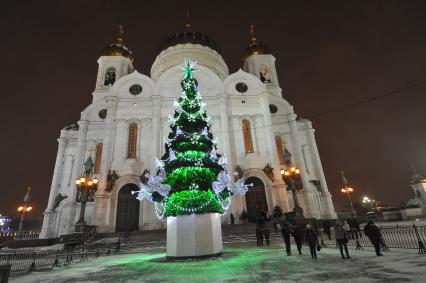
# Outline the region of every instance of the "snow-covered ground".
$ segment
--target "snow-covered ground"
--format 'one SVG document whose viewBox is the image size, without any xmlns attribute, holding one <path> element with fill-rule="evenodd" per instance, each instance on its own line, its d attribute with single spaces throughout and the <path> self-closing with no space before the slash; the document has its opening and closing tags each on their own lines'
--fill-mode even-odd
<svg viewBox="0 0 426 283">
<path fill-rule="evenodd" d="M 341 259 L 338 250 L 334 248 L 323 248 L 319 253 L 319 257 L 317 261 L 311 259 L 308 255 L 308 249 L 304 247 L 304 256 L 294 255 L 289 257 L 284 254 L 282 244 L 276 243 L 269 247 L 258 247 L 246 243 L 225 248 L 225 254 L 221 258 L 193 261 L 167 262 L 163 260 L 164 252 L 129 254 L 104 257 L 76 264 L 46 272 L 37 272 L 20 275 L 14 274 L 10 281 L 18 283 L 35 282 L 50 282 L 54 283 L 67 282 L 183 282 L 316 282 L 400 282 L 426 282 L 426 255 L 418 255 L 415 250 L 393 250 L 382 257 L 376 257 L 371 248 L 361 251 L 350 250 L 352 259 Z M 296 254 L 294 245 L 292 253 Z"/>
</svg>

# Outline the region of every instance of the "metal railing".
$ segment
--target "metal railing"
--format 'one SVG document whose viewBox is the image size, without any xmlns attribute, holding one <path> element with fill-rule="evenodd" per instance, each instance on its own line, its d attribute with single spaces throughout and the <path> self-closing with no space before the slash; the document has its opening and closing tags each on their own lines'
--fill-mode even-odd
<svg viewBox="0 0 426 283">
<path fill-rule="evenodd" d="M 11 265 L 11 272 L 28 271 L 37 271 L 51 269 L 55 267 L 60 267 L 98 257 L 102 256 L 106 256 L 119 251 L 121 246 L 120 241 L 119 242 L 93 247 L 82 246 L 82 247 L 70 250 L 44 251 L 30 251 L 22 252 L 4 253 L 0 254 L 0 265 Z"/>
<path fill-rule="evenodd" d="M 426 253 L 425 242 L 426 244 L 426 226 L 417 226 L 414 224 L 411 226 L 381 227 L 379 227 L 382 237 L 382 246 L 384 249 L 389 248 L 416 249 L 418 249 L 418 253 L 422 254 Z M 368 247 L 373 247 L 373 245 L 367 236 L 365 236 L 361 228 L 361 232 L 355 231 L 351 231 L 349 240 L 348 245 L 356 246 L 357 248 Z"/>
<path fill-rule="evenodd" d="M 32 231 L 24 231 L 20 233 L 18 232 L 0 232 L 0 239 L 38 239 L 41 231 L 36 231 L 30 230 Z M 54 233 L 50 233 L 45 237 L 48 238 L 54 238 Z"/>
</svg>

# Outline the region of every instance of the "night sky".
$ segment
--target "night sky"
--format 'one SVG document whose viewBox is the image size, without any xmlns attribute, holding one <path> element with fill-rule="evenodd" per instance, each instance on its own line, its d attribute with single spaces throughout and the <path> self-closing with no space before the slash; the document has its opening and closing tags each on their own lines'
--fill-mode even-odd
<svg viewBox="0 0 426 283">
<path fill-rule="evenodd" d="M 248 44 L 249 24 L 255 23 L 257 38 L 268 45 L 277 59 L 276 64 L 280 84 L 286 98 L 295 108 L 296 113 L 302 117 L 311 117 L 328 185 L 338 212 L 346 208 L 348 202 L 339 192 L 340 170 L 344 170 L 350 182 L 358 192 L 352 197 L 358 202 L 364 193 L 387 204 L 397 205 L 408 200 L 411 195 L 408 178 L 412 175 L 410 164 L 414 163 L 420 173 L 426 174 L 426 84 L 354 107 L 320 116 L 314 114 L 345 106 L 426 80 L 426 1 L 359 1 L 198 1 L 50 1 L 3 1 L 0 10 L 1 100 L 0 109 L 1 131 L 0 154 L 2 161 L 0 166 L 1 180 L 0 213 L 16 216 L 16 207 L 21 202 L 27 185 L 32 187 L 34 204 L 33 217 L 41 218 L 47 203 L 57 150 L 57 140 L 61 128 L 79 120 L 80 113 L 91 101 L 97 73 L 97 60 L 103 47 L 115 41 L 117 26 L 121 22 L 125 28 L 125 43 L 134 53 L 136 70 L 148 75 L 160 42 L 169 35 L 184 29 L 185 10 L 190 7 L 193 30 L 206 33 L 218 43 L 231 73 L 237 71 L 243 64 L 241 59 Z"/>
</svg>

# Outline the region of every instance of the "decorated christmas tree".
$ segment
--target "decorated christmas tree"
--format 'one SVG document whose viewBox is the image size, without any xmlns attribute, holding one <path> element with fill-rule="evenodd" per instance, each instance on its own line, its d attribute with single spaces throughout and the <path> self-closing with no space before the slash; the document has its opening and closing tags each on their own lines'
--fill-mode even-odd
<svg viewBox="0 0 426 283">
<path fill-rule="evenodd" d="M 145 174 L 142 178 L 141 188 L 137 195 L 139 200 L 145 199 L 154 202 L 156 211 L 158 217 L 178 216 L 183 215 L 213 213 L 223 214 L 231 204 L 231 197 L 235 194 L 244 195 L 248 188 L 243 179 L 238 180 L 235 184 L 231 185 L 232 177 L 225 168 L 227 162 L 226 158 L 217 153 L 217 141 L 210 132 L 210 119 L 206 116 L 205 105 L 197 88 L 197 84 L 194 78 L 195 62 L 185 59 L 184 66 L 179 66 L 183 73 L 181 98 L 174 102 L 175 110 L 174 115 L 169 117 L 171 132 L 164 141 L 166 150 L 164 156 L 156 162 L 157 171 L 155 175 Z"/>
</svg>

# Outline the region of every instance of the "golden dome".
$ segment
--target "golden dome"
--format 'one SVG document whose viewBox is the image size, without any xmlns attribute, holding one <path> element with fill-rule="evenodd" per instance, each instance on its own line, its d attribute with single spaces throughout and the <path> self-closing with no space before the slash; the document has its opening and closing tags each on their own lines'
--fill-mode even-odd
<svg viewBox="0 0 426 283">
<path fill-rule="evenodd" d="M 252 24 L 250 28 L 250 42 L 249 46 L 246 50 L 246 52 L 243 58 L 243 60 L 244 60 L 250 56 L 252 55 L 267 54 L 269 53 L 269 47 L 260 42 L 258 42 L 255 36 L 254 29 L 254 25 Z"/>
<path fill-rule="evenodd" d="M 119 28 L 119 32 L 118 34 L 116 43 L 114 43 L 110 44 L 103 49 L 101 53 L 101 56 L 122 56 L 128 58 L 133 62 L 134 59 L 132 51 L 124 45 L 124 37 L 123 39 L 124 32 L 123 27 L 120 23 Z"/>
</svg>

